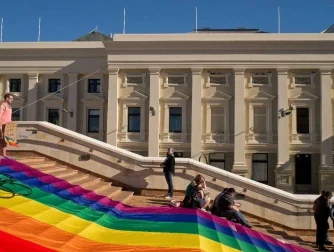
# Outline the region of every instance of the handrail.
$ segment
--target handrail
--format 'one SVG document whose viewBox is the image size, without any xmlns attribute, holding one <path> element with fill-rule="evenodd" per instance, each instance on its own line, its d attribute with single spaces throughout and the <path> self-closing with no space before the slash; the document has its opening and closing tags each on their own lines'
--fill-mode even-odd
<svg viewBox="0 0 334 252">
<path fill-rule="evenodd" d="M 283 202 L 284 203 L 292 206 L 299 209 L 308 210 L 310 211 L 313 208 L 309 207 L 302 207 L 285 200 L 278 199 L 268 194 L 261 192 L 257 190 L 246 188 L 244 188 L 244 192 L 246 192 L 248 190 L 261 195 L 263 196 L 270 197 L 268 198 L 274 199 L 276 204 L 279 202 Z M 32 131 L 32 134 L 35 134 L 39 131 L 45 132 L 43 130 L 34 128 L 36 129 L 26 129 L 26 131 Z M 229 183 L 236 186 L 240 187 L 240 185 L 235 182 L 230 181 L 227 183 Z M 146 168 L 142 165 L 140 164 L 138 165 L 144 168 Z M 206 172 L 204 171 L 203 173 L 205 174 Z M 207 163 L 206 165 L 208 165 Z M 211 174 L 210 176 L 212 176 Z M 158 165 L 157 166 L 158 168 Z"/>
</svg>

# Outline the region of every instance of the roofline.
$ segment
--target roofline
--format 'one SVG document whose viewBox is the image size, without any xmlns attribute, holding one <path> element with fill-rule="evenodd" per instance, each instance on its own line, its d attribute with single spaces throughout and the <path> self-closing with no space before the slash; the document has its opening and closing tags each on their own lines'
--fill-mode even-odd
<svg viewBox="0 0 334 252">
<path fill-rule="evenodd" d="M 228 41 L 232 42 L 235 41 L 257 41 L 261 42 L 268 41 L 279 41 L 277 42 L 286 41 L 293 41 L 298 42 L 313 41 L 317 42 L 326 41 L 334 41 L 334 34 L 328 33 L 286 33 L 282 34 L 274 33 L 213 33 L 201 33 L 197 34 L 191 33 L 186 34 L 115 34 L 113 37 L 113 41 L 125 42 L 128 41 L 144 41 L 142 42 L 151 41 L 160 42 L 165 41 L 174 42 L 181 41 Z"/>
<path fill-rule="evenodd" d="M 67 42 L 1 42 L 0 45 L 0 50 L 5 49 L 25 49 L 23 50 L 30 49 L 101 49 L 105 48 L 104 44 L 100 41 L 69 41 L 71 42 L 65 41 Z"/>
</svg>

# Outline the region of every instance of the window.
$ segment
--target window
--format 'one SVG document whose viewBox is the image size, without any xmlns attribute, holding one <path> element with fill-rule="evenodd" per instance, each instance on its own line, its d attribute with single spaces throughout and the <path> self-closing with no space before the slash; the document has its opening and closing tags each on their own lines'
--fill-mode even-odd
<svg viewBox="0 0 334 252">
<path fill-rule="evenodd" d="M 209 156 L 209 165 L 211 165 L 217 168 L 219 168 L 223 170 L 225 170 L 225 154 L 223 153 L 210 153 Z"/>
<path fill-rule="evenodd" d="M 21 110 L 18 108 L 12 108 L 13 113 L 12 114 L 12 121 L 20 121 L 20 114 Z"/>
<path fill-rule="evenodd" d="M 140 132 L 140 126 L 141 122 L 140 115 L 141 117 L 140 112 L 141 108 L 139 107 L 128 107 L 128 132 Z"/>
<path fill-rule="evenodd" d="M 252 157 L 252 179 L 258 182 L 264 183 L 268 183 L 268 154 L 253 154 Z"/>
<path fill-rule="evenodd" d="M 53 92 L 60 93 L 61 83 L 61 79 L 48 79 L 48 92 L 51 93 L 55 93 Z"/>
<path fill-rule="evenodd" d="M 182 108 L 180 107 L 170 107 L 169 110 L 169 132 L 172 133 L 181 133 L 182 131 Z"/>
<path fill-rule="evenodd" d="M 183 152 L 175 152 L 173 153 L 175 158 L 183 158 L 184 157 Z"/>
<path fill-rule="evenodd" d="M 292 87 L 301 86 L 309 86 L 313 88 L 315 85 L 314 79 L 315 77 L 315 73 L 313 72 L 311 73 L 293 73 Z"/>
<path fill-rule="evenodd" d="M 215 86 L 223 85 L 228 87 L 229 85 L 229 73 L 221 73 L 209 72 L 207 76 L 207 80 L 206 87 Z"/>
<path fill-rule="evenodd" d="M 267 133 L 266 124 L 266 107 L 254 107 L 254 127 L 253 132 L 257 134 L 265 134 Z"/>
<path fill-rule="evenodd" d="M 88 109 L 88 133 L 99 133 L 100 119 L 100 110 L 98 109 Z"/>
<path fill-rule="evenodd" d="M 56 125 L 59 125 L 59 109 L 48 109 L 48 122 Z"/>
<path fill-rule="evenodd" d="M 174 86 L 181 85 L 185 87 L 187 87 L 187 74 L 186 73 L 182 74 L 167 74 L 165 80 L 166 78 L 164 86 L 166 87 L 170 86 Z"/>
<path fill-rule="evenodd" d="M 211 133 L 224 133 L 224 107 L 211 107 Z"/>
<path fill-rule="evenodd" d="M 18 93 L 21 92 L 21 79 L 10 79 L 9 82 L 9 88 L 10 92 Z"/>
<path fill-rule="evenodd" d="M 272 86 L 272 73 L 270 72 L 264 73 L 266 72 L 261 72 L 263 73 L 252 73 L 250 74 L 249 83 L 248 87 L 259 86 Z"/>
<path fill-rule="evenodd" d="M 309 134 L 310 123 L 309 120 L 309 108 L 297 108 L 297 134 Z"/>
<path fill-rule="evenodd" d="M 88 79 L 88 93 L 100 93 L 101 83 L 101 79 Z"/>
</svg>

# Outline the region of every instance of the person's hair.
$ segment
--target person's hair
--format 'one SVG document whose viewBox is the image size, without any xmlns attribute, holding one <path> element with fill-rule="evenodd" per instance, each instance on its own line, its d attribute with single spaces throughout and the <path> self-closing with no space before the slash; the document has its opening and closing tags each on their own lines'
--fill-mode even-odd
<svg viewBox="0 0 334 252">
<path fill-rule="evenodd" d="M 223 192 L 226 193 L 227 192 L 229 188 L 227 188 L 227 187 L 223 189 Z"/>
<path fill-rule="evenodd" d="M 321 192 L 321 196 L 324 196 L 326 192 L 327 191 L 323 190 Z"/>
<path fill-rule="evenodd" d="M 4 96 L 4 98 L 5 100 L 11 96 L 14 96 L 10 93 L 6 93 Z"/>
<path fill-rule="evenodd" d="M 232 193 L 231 194 L 236 192 L 234 188 L 228 188 L 227 191 L 228 193 Z"/>
<path fill-rule="evenodd" d="M 325 197 L 330 197 L 328 198 L 332 197 L 332 192 L 328 191 L 325 191 L 324 194 Z"/>
<path fill-rule="evenodd" d="M 200 174 L 196 176 L 194 180 L 197 186 L 198 185 L 202 182 L 202 180 L 203 178 Z"/>
</svg>

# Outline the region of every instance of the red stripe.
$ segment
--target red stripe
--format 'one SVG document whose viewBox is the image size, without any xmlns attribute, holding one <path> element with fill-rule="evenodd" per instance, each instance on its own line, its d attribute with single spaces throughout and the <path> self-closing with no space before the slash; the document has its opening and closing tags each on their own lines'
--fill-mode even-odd
<svg viewBox="0 0 334 252">
<path fill-rule="evenodd" d="M 50 252 L 55 251 L 45 247 L 43 247 L 27 240 L 22 239 L 7 233 L 0 230 L 0 252 L 13 252 L 22 251 L 43 252 Z"/>
</svg>

